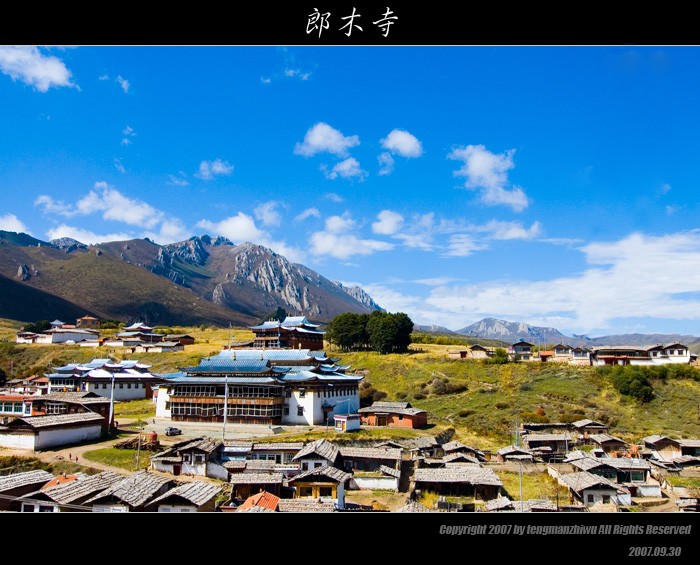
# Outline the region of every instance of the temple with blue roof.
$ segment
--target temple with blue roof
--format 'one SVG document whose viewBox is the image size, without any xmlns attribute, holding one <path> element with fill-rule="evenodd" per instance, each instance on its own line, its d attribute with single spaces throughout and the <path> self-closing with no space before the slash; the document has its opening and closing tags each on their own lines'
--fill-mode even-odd
<svg viewBox="0 0 700 565">
<path fill-rule="evenodd" d="M 281 322 L 276 320 L 268 321 L 258 325 L 249 327 L 255 334 L 253 348 L 270 349 L 278 349 L 282 348 L 320 350 L 324 347 L 323 341 L 325 333 L 318 329 L 319 325 L 310 323 L 305 316 L 288 316 Z"/>
<path fill-rule="evenodd" d="M 225 350 L 217 355 L 202 359 L 198 365 L 184 368 L 179 373 L 161 375 L 165 380 L 157 392 L 156 416 L 178 421 L 223 422 L 225 407 L 229 423 L 274 425 L 281 424 L 321 425 L 333 422 L 333 415 L 356 412 L 359 407 L 359 383 L 364 376 L 345 373 L 349 366 L 340 366 L 323 352 L 306 349 L 249 349 L 245 350 Z"/>
<path fill-rule="evenodd" d="M 93 392 L 101 396 L 108 398 L 112 396 L 112 387 L 114 387 L 114 400 L 133 400 L 153 397 L 153 387 L 162 381 L 161 377 L 149 371 L 151 365 L 145 364 L 135 360 L 114 361 L 108 358 L 96 358 L 87 363 L 71 363 L 58 367 L 53 367 L 51 372 L 44 374 L 49 380 L 49 393 L 60 392 Z"/>
</svg>

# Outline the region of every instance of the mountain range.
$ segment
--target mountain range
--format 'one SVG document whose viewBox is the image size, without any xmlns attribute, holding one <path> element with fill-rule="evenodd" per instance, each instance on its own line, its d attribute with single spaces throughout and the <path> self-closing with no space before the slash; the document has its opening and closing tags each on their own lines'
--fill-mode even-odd
<svg viewBox="0 0 700 565">
<path fill-rule="evenodd" d="M 250 324 L 281 307 L 291 314 L 303 314 L 316 322 L 326 322 L 342 312 L 369 312 L 381 308 L 360 287 L 345 287 L 300 264 L 294 264 L 268 248 L 250 243 L 235 245 L 224 237 L 197 236 L 178 243 L 159 245 L 147 239 L 108 242 L 97 245 L 86 245 L 69 237 L 45 242 L 23 233 L 0 231 L 0 290 L 13 299 L 0 301 L 0 316 L 27 321 L 57 317 L 69 319 L 86 313 L 125 321 L 142 320 L 151 324 Z"/>
<path fill-rule="evenodd" d="M 612 345 L 630 345 L 637 346 L 678 341 L 686 344 L 690 344 L 700 339 L 696 336 L 685 334 L 644 334 L 640 333 L 607 335 L 593 338 L 583 335 L 576 335 L 568 336 L 562 333 L 558 329 L 551 327 L 533 326 L 523 322 L 516 322 L 491 318 L 485 318 L 477 322 L 456 331 L 456 333 L 473 337 L 496 339 L 509 343 L 513 343 L 521 339 L 535 344 L 544 344 L 554 345 L 561 343 L 577 346 L 590 347 Z"/>
</svg>

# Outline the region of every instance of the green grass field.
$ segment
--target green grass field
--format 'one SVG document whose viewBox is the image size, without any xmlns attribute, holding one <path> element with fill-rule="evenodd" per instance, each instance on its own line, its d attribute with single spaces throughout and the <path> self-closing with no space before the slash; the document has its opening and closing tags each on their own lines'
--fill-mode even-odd
<svg viewBox="0 0 700 565">
<path fill-rule="evenodd" d="M 142 450 L 140 453 L 138 467 L 137 464 L 137 450 L 125 449 L 118 449 L 111 447 L 84 452 L 83 457 L 87 460 L 125 469 L 131 471 L 135 471 L 148 468 L 150 464 L 150 460 L 151 452 Z"/>
</svg>

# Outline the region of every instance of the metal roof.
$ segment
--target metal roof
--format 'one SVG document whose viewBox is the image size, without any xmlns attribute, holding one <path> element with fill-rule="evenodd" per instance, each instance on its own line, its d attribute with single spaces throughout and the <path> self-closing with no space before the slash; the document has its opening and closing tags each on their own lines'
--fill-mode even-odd
<svg viewBox="0 0 700 565">
<path fill-rule="evenodd" d="M 185 368 L 184 371 L 191 374 L 212 372 L 219 373 L 232 373 L 236 374 L 251 373 L 269 373 L 271 369 L 270 362 L 265 360 L 245 359 L 228 359 L 213 357 L 202 359 L 199 365 Z"/>
<path fill-rule="evenodd" d="M 16 419 L 8 424 L 8 428 L 21 426 L 20 422 L 25 424 L 35 429 L 44 428 L 67 425 L 76 423 L 93 424 L 103 423 L 104 418 L 100 415 L 94 412 L 65 414 L 40 416 L 29 416 Z"/>
<path fill-rule="evenodd" d="M 341 446 L 339 449 L 340 453 L 343 457 L 373 459 L 382 459 L 401 460 L 402 456 L 402 450 L 394 448 L 361 447 L 347 447 Z"/>
</svg>

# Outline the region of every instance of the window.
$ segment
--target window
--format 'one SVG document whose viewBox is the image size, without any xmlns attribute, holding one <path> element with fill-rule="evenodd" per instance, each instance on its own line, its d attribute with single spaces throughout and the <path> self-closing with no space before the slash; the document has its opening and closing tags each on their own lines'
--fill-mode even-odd
<svg viewBox="0 0 700 565">
<path fill-rule="evenodd" d="M 333 495 L 333 491 L 332 487 L 320 487 L 319 492 L 319 496 L 322 497 L 332 497 Z"/>
<path fill-rule="evenodd" d="M 312 487 L 306 486 L 304 486 L 299 488 L 299 496 L 302 497 L 309 497 L 313 496 L 313 491 Z"/>
<path fill-rule="evenodd" d="M 610 495 L 603 495 L 602 500 L 603 498 L 603 503 L 606 504 L 610 503 Z"/>
<path fill-rule="evenodd" d="M 103 383 L 102 387 L 103 389 L 107 389 L 107 384 L 105 383 Z"/>
<path fill-rule="evenodd" d="M 323 463 L 321 462 L 315 462 L 314 464 L 314 468 L 319 468 L 323 466 Z"/>
<path fill-rule="evenodd" d="M 292 396 L 292 389 L 286 389 L 285 391 L 285 395 L 288 399 L 289 398 Z"/>
<path fill-rule="evenodd" d="M 283 408 L 283 415 L 288 416 L 289 414 L 289 407 L 288 405 L 284 405 Z"/>
<path fill-rule="evenodd" d="M 593 503 L 594 501 L 594 495 L 592 494 L 588 494 L 587 497 L 587 502 L 589 503 Z"/>
<path fill-rule="evenodd" d="M 298 406 L 297 409 L 297 415 L 299 416 L 303 416 L 304 414 L 304 407 L 302 406 Z"/>
<path fill-rule="evenodd" d="M 403 414 L 399 414 L 398 418 L 399 420 L 403 420 L 404 416 Z"/>
<path fill-rule="evenodd" d="M 644 472 L 642 471 L 631 471 L 630 476 L 631 474 L 631 481 L 634 482 L 643 482 L 644 480 Z"/>
<path fill-rule="evenodd" d="M 122 389 L 123 389 L 123 383 L 119 383 L 119 388 Z"/>
<path fill-rule="evenodd" d="M 309 464 L 307 462 L 303 462 L 301 466 L 301 468 L 304 472 L 305 471 L 309 469 Z"/>
<path fill-rule="evenodd" d="M 127 383 L 127 388 L 130 389 L 131 389 L 131 383 Z"/>
<path fill-rule="evenodd" d="M 305 392 L 306 392 L 304 388 L 300 388 L 302 389 L 299 389 L 299 396 L 300 398 L 304 398 L 305 396 Z"/>
<path fill-rule="evenodd" d="M 166 410 L 170 409 L 170 404 L 172 404 L 168 401 L 166 401 L 165 404 L 165 408 Z"/>
</svg>

